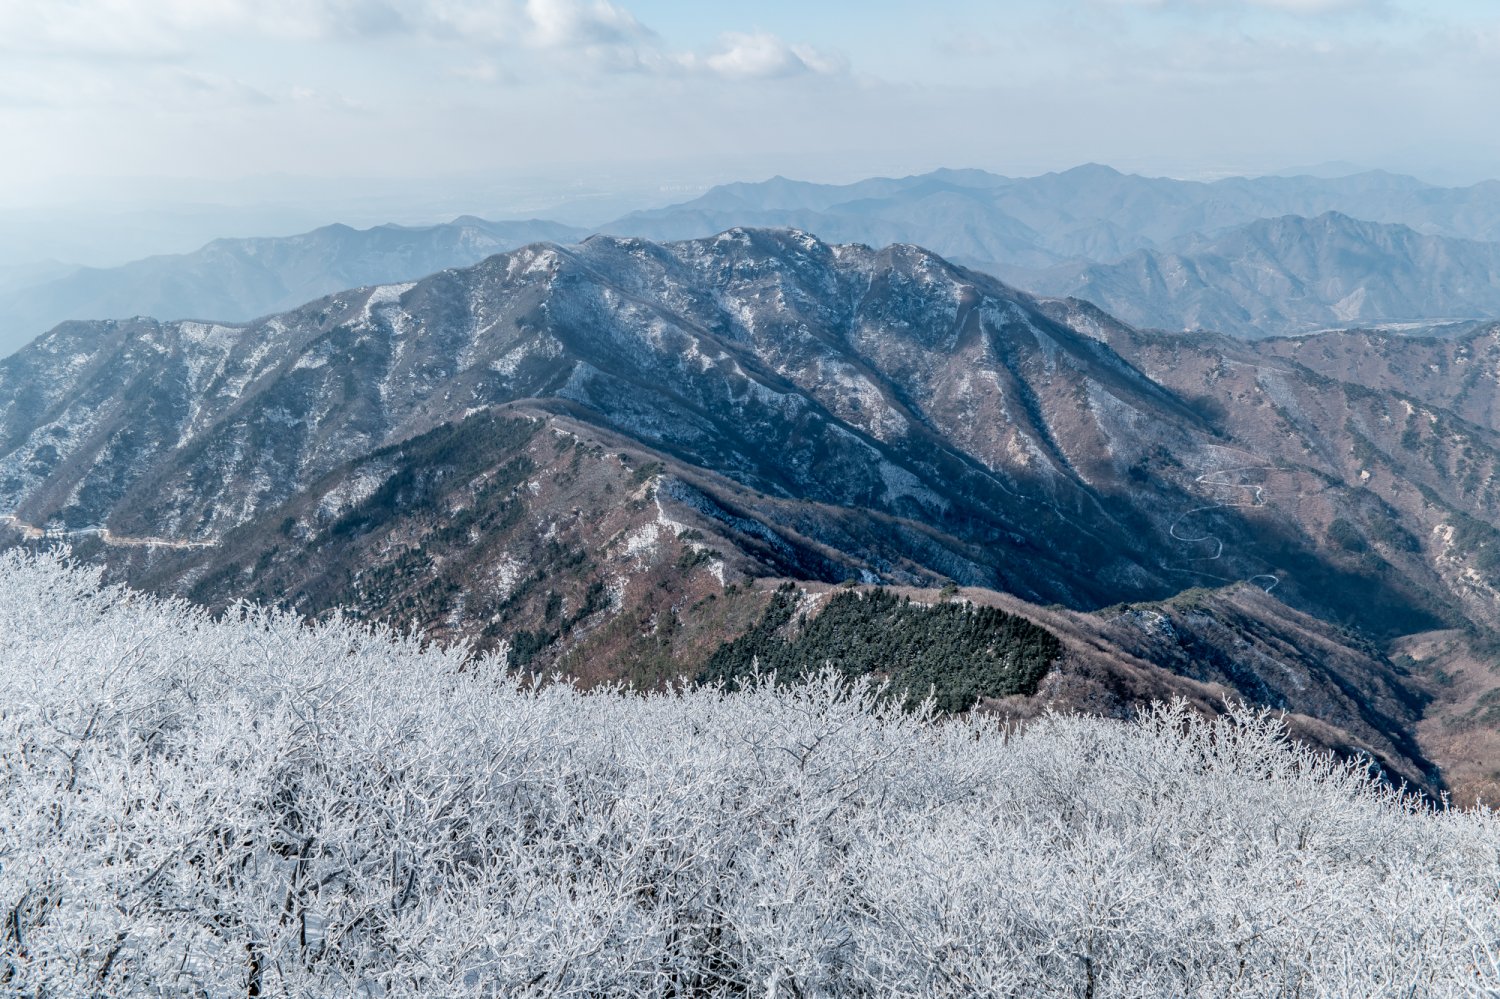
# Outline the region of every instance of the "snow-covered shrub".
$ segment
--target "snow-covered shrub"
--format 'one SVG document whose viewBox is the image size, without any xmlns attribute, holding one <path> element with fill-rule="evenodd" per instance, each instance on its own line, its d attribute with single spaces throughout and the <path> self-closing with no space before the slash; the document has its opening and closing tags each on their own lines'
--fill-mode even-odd
<svg viewBox="0 0 1500 999">
<path fill-rule="evenodd" d="M 98 586 L 97 577 L 53 558 L 5 554 L 0 568 L 0 993 L 21 995 L 394 996 L 1434 996 L 1495 994 L 1500 943 L 1500 831 L 1490 813 L 1425 811 L 1331 759 L 1288 742 L 1274 721 L 1254 715 L 1210 721 L 1164 706 L 1133 724 L 1055 715 L 1012 734 L 979 717 L 935 723 L 828 676 L 793 687 L 635 696 L 515 682 L 501 664 L 338 621 L 314 627 L 248 606 L 217 622 L 189 606 Z"/>
</svg>

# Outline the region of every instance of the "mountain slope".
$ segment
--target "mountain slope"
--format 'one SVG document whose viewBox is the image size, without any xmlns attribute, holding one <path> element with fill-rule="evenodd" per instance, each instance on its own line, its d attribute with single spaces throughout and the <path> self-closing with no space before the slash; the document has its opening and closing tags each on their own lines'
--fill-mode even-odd
<svg viewBox="0 0 1500 999">
<path fill-rule="evenodd" d="M 1259 221 L 1211 239 L 1192 239 L 1181 252 L 1138 251 L 1114 264 L 1070 264 L 1036 274 L 1027 285 L 1043 293 L 1085 298 L 1133 325 L 1178 330 L 1205 329 L 1252 337 L 1352 326 L 1500 316 L 1500 245 L 1423 235 L 1405 226 L 1362 222 L 1334 212 L 1314 218 L 1291 216 Z"/>
<path fill-rule="evenodd" d="M 415 284 L 356 292 L 250 327 L 139 323 L 66 326 L 0 367 L 0 386 L 13 392 L 0 432 L 13 449 L 0 461 L 4 502 L 29 521 L 205 538 L 242 523 L 268 502 L 282 502 L 339 463 L 482 406 L 534 397 L 589 411 L 591 419 L 699 467 L 713 468 L 768 496 L 864 508 L 929 524 L 964 524 L 965 539 L 928 569 L 991 584 L 1007 570 L 990 546 L 1071 521 L 1074 544 L 1097 549 L 1088 566 L 1048 573 L 1051 596 L 1077 601 L 1115 576 L 1149 588 L 1148 554 L 1126 540 L 1128 529 L 1102 505 L 1090 478 L 1113 483 L 1115 462 L 1137 460 L 1110 447 L 1114 421 L 1145 412 L 1160 423 L 1159 433 L 1193 446 L 1176 425 L 1192 414 L 1093 342 L 1042 320 L 1004 287 L 912 249 L 833 248 L 802 235 L 737 230 L 715 240 L 665 248 L 637 241 L 593 239 L 576 250 L 539 247 Z M 1052 426 L 1043 395 L 1095 391 L 1102 404 L 1067 429 Z M 88 363 L 72 368 L 78 350 L 90 350 Z"/>
<path fill-rule="evenodd" d="M 1046 311 L 1102 338 L 1139 369 L 1185 397 L 1198 399 L 1233 445 L 1220 465 L 1205 468 L 1203 482 L 1215 484 L 1226 501 L 1248 502 L 1275 510 L 1321 541 L 1326 557 L 1377 576 L 1407 578 L 1415 590 L 1436 595 L 1482 633 L 1493 634 L 1500 619 L 1500 488 L 1500 434 L 1486 422 L 1475 421 L 1485 408 L 1478 402 L 1491 379 L 1475 379 L 1476 404 L 1467 417 L 1453 408 L 1461 400 L 1445 393 L 1416 394 L 1389 386 L 1373 389 L 1378 358 L 1373 356 L 1364 375 L 1357 364 L 1326 364 L 1323 371 L 1283 353 L 1301 342 L 1310 361 L 1324 337 L 1249 342 L 1220 335 L 1167 335 L 1142 333 L 1112 319 L 1087 303 L 1074 300 L 1045 304 Z M 1326 335 L 1333 342 L 1362 340 L 1358 333 Z M 1372 344 L 1392 338 L 1372 335 Z M 1389 352 L 1399 357 L 1402 344 Z"/>
<path fill-rule="evenodd" d="M 676 206 L 634 213 L 601 227 L 601 231 L 658 240 L 698 238 L 737 226 L 792 227 L 813 232 L 826 241 L 884 245 L 900 242 L 919 244 L 952 259 L 1030 267 L 1043 267 L 1060 259 L 1043 235 L 1005 213 L 995 203 L 995 187 L 1011 182 L 979 171 L 940 171 L 934 174 L 896 180 L 874 180 L 839 186 L 803 184 L 777 178 L 760 185 L 738 184 L 714 189 L 698 199 Z"/>
<path fill-rule="evenodd" d="M 1469 421 L 1500 432 L 1500 324 L 1489 323 L 1457 336 L 1419 337 L 1356 329 L 1314 336 L 1278 338 L 1259 343 L 1257 350 L 1264 355 L 1288 358 L 1322 375 L 1382 392 L 1398 392 L 1434 406 L 1449 410 Z"/>
</svg>

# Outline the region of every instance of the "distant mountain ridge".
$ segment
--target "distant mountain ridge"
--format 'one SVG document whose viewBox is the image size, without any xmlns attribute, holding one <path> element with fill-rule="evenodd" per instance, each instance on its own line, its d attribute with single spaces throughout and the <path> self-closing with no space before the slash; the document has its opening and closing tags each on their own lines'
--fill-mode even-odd
<svg viewBox="0 0 1500 999">
<path fill-rule="evenodd" d="M 1141 177 L 1093 164 L 1030 178 L 1012 178 L 975 170 L 941 170 L 905 178 L 873 178 L 839 186 L 783 179 L 722 185 L 678 206 L 627 214 L 595 231 L 662 241 L 707 237 L 735 226 L 797 228 L 834 243 L 913 244 L 1035 291 L 1077 294 L 1067 277 L 1144 252 L 1171 254 L 1210 246 L 1237 228 L 1287 216 L 1316 217 L 1332 212 L 1376 223 L 1408 226 L 1424 237 L 1500 242 L 1500 182 L 1441 189 L 1407 177 L 1374 171 L 1340 178 L 1264 177 L 1201 182 Z M 195 253 L 145 259 L 117 268 L 79 271 L 39 283 L 10 278 L 0 283 L 1 355 L 66 319 L 126 318 L 137 315 L 239 321 L 287 309 L 311 298 L 345 288 L 412 280 L 535 241 L 575 242 L 589 231 L 546 221 L 492 222 L 467 217 L 437 226 L 360 229 L 332 226 L 292 237 L 214 241 Z M 1200 311 L 1230 332 L 1259 335 L 1295 333 L 1315 321 L 1295 292 L 1243 281 L 1230 300 Z M 1486 296 L 1455 296 L 1412 280 L 1404 296 L 1371 296 L 1358 321 L 1395 321 L 1371 310 L 1381 300 L 1418 319 L 1450 318 L 1455 307 Z M 1153 316 L 1170 329 L 1198 322 L 1154 293 L 1125 294 L 1129 281 L 1105 282 L 1119 294 L 1112 306 L 1135 317 Z M 1375 270 L 1396 273 L 1432 263 L 1414 244 L 1393 241 Z M 1324 275 L 1327 281 L 1354 287 L 1371 277 L 1366 271 Z"/>
<path fill-rule="evenodd" d="M 66 319 L 125 319 L 139 315 L 241 321 L 288 309 L 338 289 L 418 277 L 454 266 L 468 266 L 492 254 L 534 242 L 549 240 L 573 241 L 587 232 L 549 221 L 492 222 L 466 215 L 446 224 L 427 226 L 383 225 L 360 231 L 339 223 L 288 237 L 218 239 L 191 253 L 151 257 L 113 268 L 82 268 L 36 284 L 0 292 L 0 355 L 13 349 Z"/>
<path fill-rule="evenodd" d="M 926 213 L 922 207 L 957 200 L 971 210 L 976 223 L 1004 220 L 998 228 L 1027 236 L 1032 254 L 1107 260 L 1143 248 L 1161 249 L 1189 234 L 1211 235 L 1261 219 L 1291 215 L 1316 216 L 1332 210 L 1371 221 L 1406 224 L 1422 232 L 1488 241 L 1500 240 L 1500 181 L 1463 188 L 1438 188 L 1409 177 L 1375 171 L 1338 178 L 1302 177 L 1231 178 L 1208 182 L 1143 177 L 1088 163 L 1066 171 L 1025 178 L 1006 177 L 977 170 L 945 170 L 899 179 L 871 179 L 847 185 L 813 184 L 778 178 L 759 184 L 724 185 L 681 205 L 630 214 L 601 229 L 652 238 L 688 238 L 692 225 L 732 225 L 732 212 L 797 212 L 804 223 L 816 212 L 828 226 L 887 225 L 906 227 L 901 239 L 979 267 L 1021 264 L 1016 257 L 981 258 L 966 254 L 963 241 L 973 237 L 975 226 L 951 225 L 946 212 Z"/>
<path fill-rule="evenodd" d="M 1314 218 L 1291 216 L 1256 221 L 1212 238 L 1197 236 L 1182 240 L 1181 251 L 1138 250 L 1114 264 L 1066 264 L 1037 273 L 1022 282 L 1037 293 L 1084 298 L 1133 325 L 1174 330 L 1211 330 L 1249 338 L 1380 324 L 1480 319 L 1500 316 L 1500 244 L 1421 234 L 1404 225 L 1372 223 L 1332 211 Z"/>
</svg>

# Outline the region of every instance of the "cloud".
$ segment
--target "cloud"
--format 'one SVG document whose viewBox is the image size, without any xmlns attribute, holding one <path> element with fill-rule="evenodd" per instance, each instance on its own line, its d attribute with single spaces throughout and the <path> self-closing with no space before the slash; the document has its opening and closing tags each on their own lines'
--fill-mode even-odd
<svg viewBox="0 0 1500 999">
<path fill-rule="evenodd" d="M 35 58 L 187 61 L 208 42 L 257 37 L 276 41 L 309 43 L 380 38 L 423 39 L 477 50 L 479 69 L 455 71 L 454 76 L 483 84 L 506 76 L 484 68 L 504 53 L 564 54 L 596 72 L 659 75 L 706 74 L 732 80 L 843 73 L 846 61 L 805 45 L 792 44 L 768 32 L 728 32 L 708 51 L 677 51 L 665 47 L 657 34 L 613 0 L 0 0 L 0 50 Z"/>
<path fill-rule="evenodd" d="M 626 10 L 606 0 L 525 0 L 523 43 L 534 49 L 581 54 L 595 71 L 654 75 L 707 74 L 731 80 L 762 79 L 810 74 L 834 74 L 846 71 L 844 60 L 805 45 L 791 44 L 769 32 L 729 32 L 721 35 L 714 47 L 705 52 L 674 51 L 664 47 L 658 35 Z"/>
<path fill-rule="evenodd" d="M 687 57 L 684 64 L 691 68 L 701 68 L 728 79 L 768 78 L 792 76 L 809 73 L 829 75 L 845 72 L 847 66 L 842 58 L 825 54 L 806 45 L 792 45 L 769 32 L 727 33 L 720 37 L 720 48 L 702 57 Z"/>
<path fill-rule="evenodd" d="M 503 71 L 499 65 L 491 61 L 482 61 L 474 63 L 448 68 L 448 74 L 456 78 L 470 83 L 489 84 L 504 82 L 513 82 L 513 77 Z"/>
<path fill-rule="evenodd" d="M 229 103 L 256 106 L 264 106 L 279 103 L 270 94 L 242 80 L 224 75 L 187 70 L 180 70 L 173 75 L 179 92 L 185 96 L 217 104 Z"/>
<path fill-rule="evenodd" d="M 630 44 L 653 36 L 630 13 L 605 0 L 595 0 L 591 4 L 580 0 L 527 0 L 524 13 L 530 24 L 530 41 L 537 46 L 547 48 Z"/>
<path fill-rule="evenodd" d="M 206 36 L 232 37 L 249 35 L 290 40 L 309 40 L 389 34 L 410 26 L 404 9 L 413 6 L 400 0 L 146 0 L 7 0 L 0 4 L 0 49 L 35 57 L 121 58 L 152 59 L 177 58 L 193 50 L 193 40 Z"/>
</svg>

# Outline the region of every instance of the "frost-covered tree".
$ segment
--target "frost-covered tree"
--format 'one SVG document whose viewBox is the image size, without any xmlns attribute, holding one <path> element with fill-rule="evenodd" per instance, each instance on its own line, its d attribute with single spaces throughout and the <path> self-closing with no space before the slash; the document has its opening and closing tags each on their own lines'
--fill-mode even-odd
<svg viewBox="0 0 1500 999">
<path fill-rule="evenodd" d="M 1500 988 L 1500 832 L 1491 813 L 1428 810 L 1331 758 L 1291 742 L 1273 718 L 1245 713 L 1205 720 L 1178 706 L 1158 707 L 1133 724 L 1053 715 L 1012 733 L 979 716 L 937 723 L 827 674 L 797 685 L 636 696 L 517 681 L 503 663 L 336 620 L 310 628 L 292 617 L 241 606 L 219 621 L 187 605 L 100 586 L 97 576 L 49 556 L 0 555 L 0 994 L 20 995 L 393 996 L 1481 996 Z"/>
</svg>

